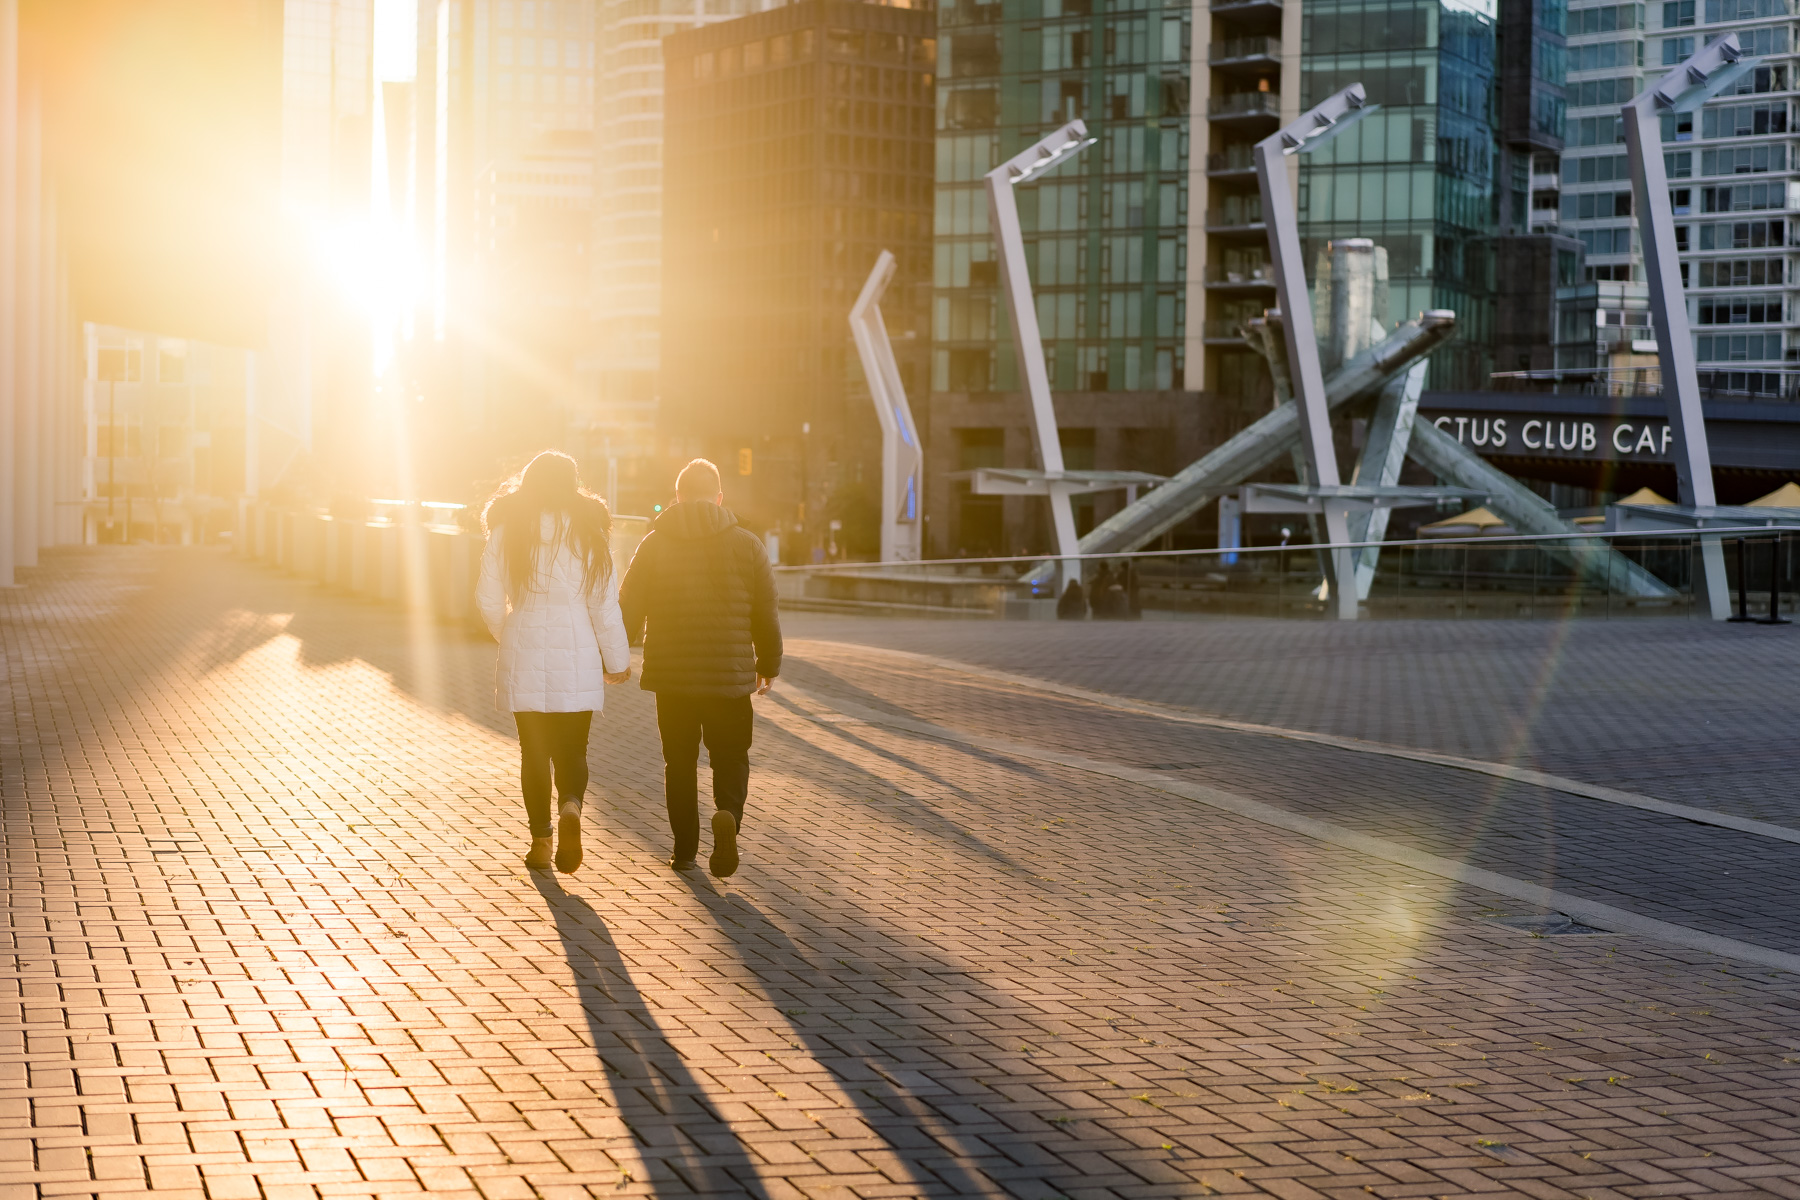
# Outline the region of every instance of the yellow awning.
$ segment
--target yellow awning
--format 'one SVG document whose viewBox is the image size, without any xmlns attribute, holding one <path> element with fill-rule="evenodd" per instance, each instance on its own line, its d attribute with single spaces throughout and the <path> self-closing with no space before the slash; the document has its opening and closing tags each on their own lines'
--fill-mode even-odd
<svg viewBox="0 0 1800 1200">
<path fill-rule="evenodd" d="M 1616 503 L 1632 505 L 1657 506 L 1671 506 L 1673 502 L 1647 487 L 1642 487 L 1634 492 L 1619 499 Z"/>
<path fill-rule="evenodd" d="M 1482 530 L 1509 524 L 1485 507 L 1478 507 L 1455 516 L 1420 526 L 1420 532 L 1469 527 Z"/>
<path fill-rule="evenodd" d="M 1800 483 L 1789 481 L 1774 491 L 1747 503 L 1749 507 L 1765 507 L 1800 508 Z"/>
</svg>

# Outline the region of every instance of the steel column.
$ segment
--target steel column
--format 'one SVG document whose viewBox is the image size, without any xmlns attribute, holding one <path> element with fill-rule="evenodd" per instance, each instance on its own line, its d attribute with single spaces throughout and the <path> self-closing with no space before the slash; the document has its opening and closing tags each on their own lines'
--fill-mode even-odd
<svg viewBox="0 0 1800 1200">
<path fill-rule="evenodd" d="M 1693 110 L 1744 71 L 1737 34 L 1729 34 L 1695 54 L 1621 109 L 1658 349 L 1663 394 L 1675 443 L 1675 461 L 1680 503 L 1693 508 L 1716 505 L 1710 457 L 1698 382 L 1694 348 L 1681 277 L 1675 229 L 1662 151 L 1661 124 L 1663 115 Z M 1702 538 L 1701 570 L 1695 582 L 1714 621 L 1728 618 L 1729 608 L 1722 549 L 1716 538 Z"/>
</svg>

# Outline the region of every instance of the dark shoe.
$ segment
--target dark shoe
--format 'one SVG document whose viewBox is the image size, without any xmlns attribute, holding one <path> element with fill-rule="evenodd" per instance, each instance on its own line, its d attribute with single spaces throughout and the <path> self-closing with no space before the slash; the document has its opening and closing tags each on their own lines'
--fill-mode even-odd
<svg viewBox="0 0 1800 1200">
<path fill-rule="evenodd" d="M 672 858 L 668 861 L 668 865 L 674 870 L 683 872 L 690 871 L 697 869 L 697 863 L 692 859 L 683 860 Z"/>
<path fill-rule="evenodd" d="M 714 838 L 714 848 L 709 860 L 709 871 L 713 876 L 721 878 L 729 877 L 738 869 L 739 859 L 736 842 L 737 836 L 737 823 L 733 813 L 720 809 L 715 811 L 711 819 Z"/>
<path fill-rule="evenodd" d="M 563 873 L 573 873 L 581 866 L 583 859 L 581 839 L 581 823 L 578 814 L 560 817 L 558 824 L 558 836 L 555 860 L 556 868 Z"/>
<path fill-rule="evenodd" d="M 548 870 L 552 864 L 552 850 L 553 840 L 549 837 L 533 838 L 530 850 L 524 861 L 527 868 L 535 870 Z"/>
</svg>

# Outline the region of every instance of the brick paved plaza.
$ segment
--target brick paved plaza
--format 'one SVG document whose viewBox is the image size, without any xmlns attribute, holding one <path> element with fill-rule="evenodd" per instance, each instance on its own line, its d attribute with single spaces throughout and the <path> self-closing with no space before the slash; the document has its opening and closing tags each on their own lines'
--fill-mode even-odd
<svg viewBox="0 0 1800 1200">
<path fill-rule="evenodd" d="M 6 897 L 0 1039 L 0 1200 L 95 1194 L 286 1200 L 340 1195 L 905 1197 L 910 1196 L 1800 1196 L 1800 876 L 1796 872 L 1800 632 L 1683 622 L 1310 624 L 1244 620 L 1109 626 L 789 618 L 790 667 L 760 708 L 743 870 L 728 882 L 670 873 L 651 697 L 615 687 L 593 737 L 587 866 L 573 877 L 525 872 L 511 723 L 491 706 L 493 644 L 201 550 L 108 547 L 53 552 L 0 600 L 0 754 Z"/>
</svg>

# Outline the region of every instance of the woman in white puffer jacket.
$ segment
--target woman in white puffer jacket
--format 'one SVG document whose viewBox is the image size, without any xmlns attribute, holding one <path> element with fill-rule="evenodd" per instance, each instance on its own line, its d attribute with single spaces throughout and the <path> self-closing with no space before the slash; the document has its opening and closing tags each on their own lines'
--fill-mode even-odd
<svg viewBox="0 0 1800 1200">
<path fill-rule="evenodd" d="M 618 601 L 618 583 L 609 552 L 610 515 L 603 501 L 581 489 L 575 461 L 549 450 L 536 456 L 521 474 L 501 485 L 481 514 L 488 538 L 475 597 L 483 619 L 499 645 L 495 703 L 514 715 L 521 742 L 521 784 L 532 836 L 526 866 L 545 870 L 552 864 L 551 787 L 553 773 L 559 802 L 554 863 L 558 870 L 572 873 L 581 864 L 580 813 L 587 782 L 587 744 L 593 713 L 603 708 L 605 685 L 630 679 L 630 651 Z"/>
</svg>

